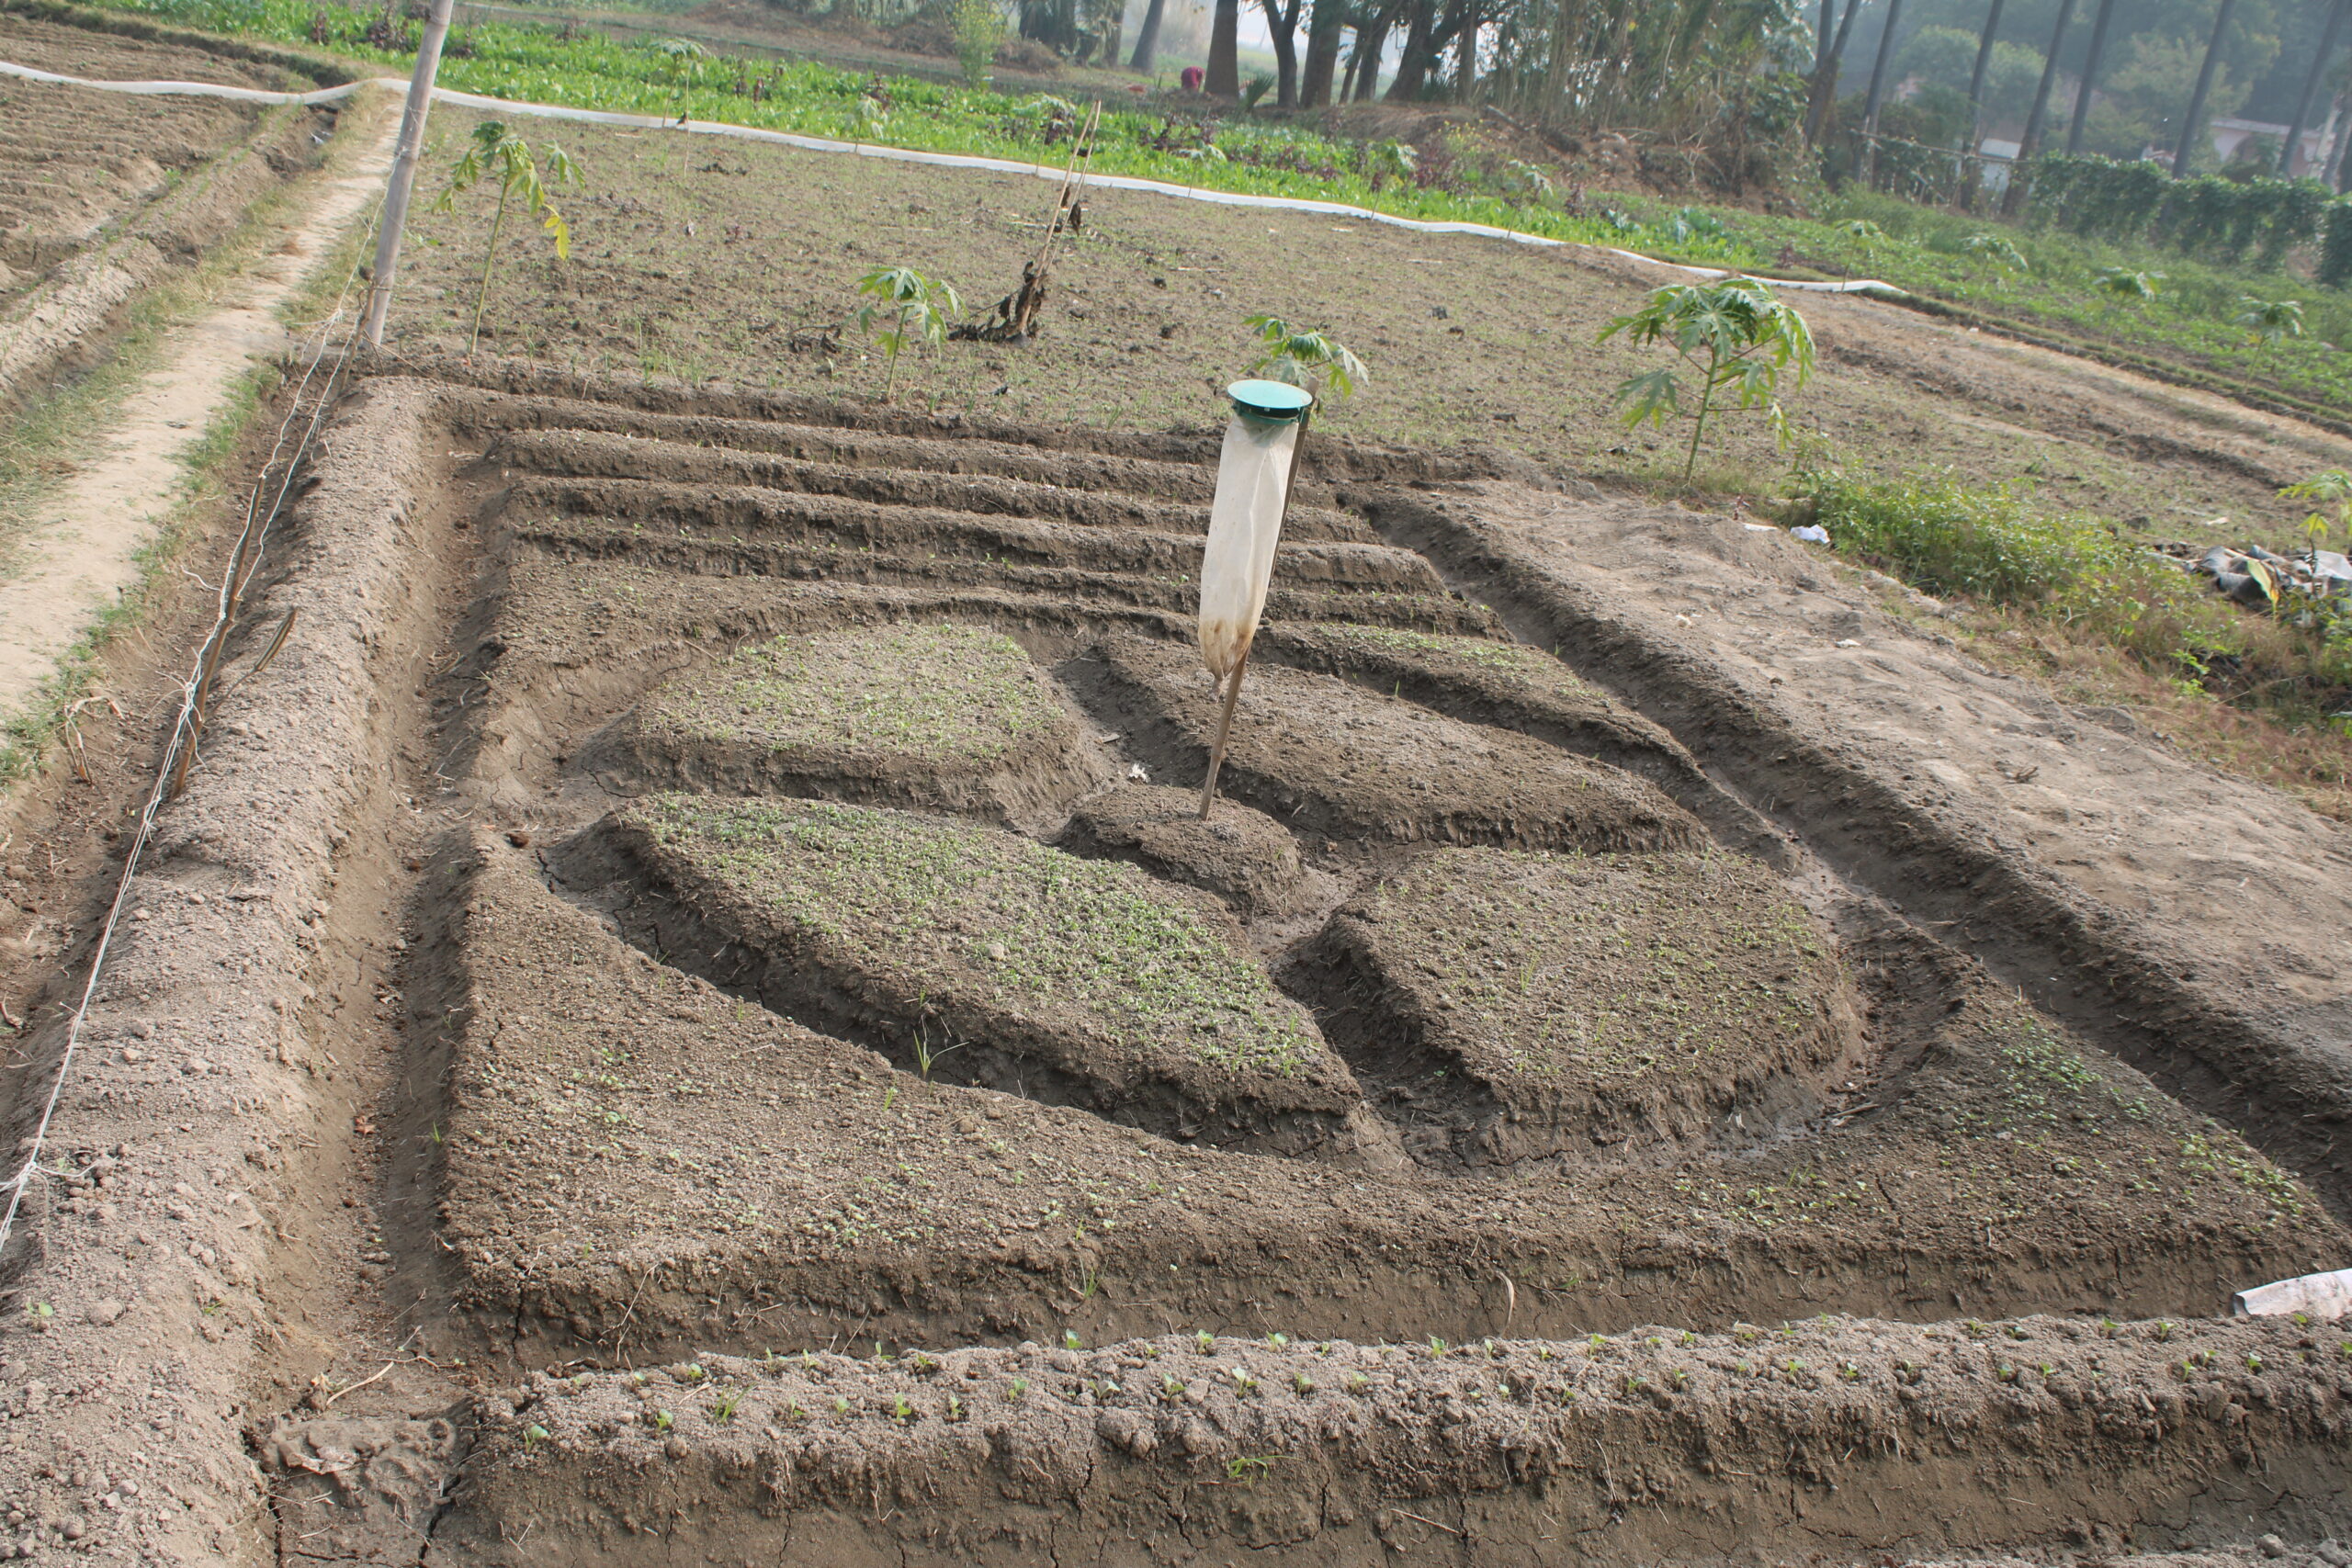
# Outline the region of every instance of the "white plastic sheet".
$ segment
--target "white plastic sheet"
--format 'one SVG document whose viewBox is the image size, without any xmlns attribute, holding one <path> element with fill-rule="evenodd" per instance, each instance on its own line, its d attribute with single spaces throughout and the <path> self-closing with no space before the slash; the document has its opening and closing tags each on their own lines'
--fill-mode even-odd
<svg viewBox="0 0 2352 1568">
<path fill-rule="evenodd" d="M 1224 440 L 1203 566 L 1199 614 L 1199 640 L 1206 667 L 1221 684 L 1242 663 L 1262 613 L 1284 508 L 1293 456 L 1301 428 L 1297 423 L 1259 421 L 1237 413 L 1229 422 Z"/>
<path fill-rule="evenodd" d="M 2315 1319 L 2337 1320 L 2352 1311 L 2352 1270 L 2338 1270 L 2299 1277 L 2235 1292 L 2231 1303 L 2233 1316 L 2283 1316 L 2301 1313 Z"/>
</svg>

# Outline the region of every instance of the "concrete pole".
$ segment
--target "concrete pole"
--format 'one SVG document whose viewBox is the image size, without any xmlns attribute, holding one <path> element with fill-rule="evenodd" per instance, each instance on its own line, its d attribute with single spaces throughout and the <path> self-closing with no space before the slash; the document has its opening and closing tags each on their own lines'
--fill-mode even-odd
<svg viewBox="0 0 2352 1568">
<path fill-rule="evenodd" d="M 402 232 L 413 193 L 417 165 L 438 66 L 455 0 L 434 0 L 421 39 L 379 221 L 378 242 L 361 331 L 371 346 L 380 346 L 397 269 Z"/>
</svg>

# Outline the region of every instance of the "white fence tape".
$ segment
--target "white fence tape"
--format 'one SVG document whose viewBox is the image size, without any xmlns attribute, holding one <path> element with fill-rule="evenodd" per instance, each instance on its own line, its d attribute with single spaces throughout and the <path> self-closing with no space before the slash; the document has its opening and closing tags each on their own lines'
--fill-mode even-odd
<svg viewBox="0 0 2352 1568">
<path fill-rule="evenodd" d="M 437 101 L 503 113 L 631 129 L 667 130 L 767 142 L 809 152 L 851 155 L 936 167 L 967 169 L 1060 181 L 1066 172 L 1058 167 L 972 155 L 932 152 L 826 139 L 743 126 L 507 100 L 436 87 Z M 1460 234 L 1498 239 L 1538 247 L 1584 249 L 1705 277 L 1734 276 L 1729 271 L 1663 262 L 1632 252 L 1472 222 L 1420 220 L 1336 202 L 1219 191 L 1134 176 L 1091 174 L 1088 183 L 1094 187 L 1136 191 L 1230 207 L 1345 218 L 1438 235 Z M 305 93 L 276 92 L 215 84 L 170 81 L 116 82 L 84 79 L 0 62 L 0 73 L 29 81 L 141 95 L 200 96 L 258 103 L 314 105 L 340 100 L 370 83 L 356 82 Z M 1905 292 L 1876 278 L 1834 282 L 1764 279 L 1775 288 L 1805 292 L 1902 295 Z M 404 78 L 372 78 L 372 85 L 405 92 Z"/>
</svg>

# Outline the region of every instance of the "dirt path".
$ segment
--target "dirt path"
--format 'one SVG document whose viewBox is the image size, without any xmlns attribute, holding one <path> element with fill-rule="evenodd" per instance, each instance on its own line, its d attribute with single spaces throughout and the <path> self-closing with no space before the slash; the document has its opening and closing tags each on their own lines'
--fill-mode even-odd
<svg viewBox="0 0 2352 1568">
<path fill-rule="evenodd" d="M 21 713 L 34 702 L 42 684 L 97 617 L 137 582 L 145 569 L 141 558 L 180 495 L 190 454 L 233 402 L 243 379 L 254 366 L 288 346 L 276 312 L 305 288 L 382 184 L 398 120 L 390 100 L 368 96 L 347 111 L 363 118 L 352 130 L 366 152 L 339 174 L 322 174 L 296 206 L 294 221 L 265 255 L 229 282 L 203 314 L 168 333 L 160 363 L 137 384 L 119 412 L 101 456 L 80 470 L 56 498 L 43 525 L 19 546 L 20 571 L 0 585 L 0 714 Z"/>
</svg>

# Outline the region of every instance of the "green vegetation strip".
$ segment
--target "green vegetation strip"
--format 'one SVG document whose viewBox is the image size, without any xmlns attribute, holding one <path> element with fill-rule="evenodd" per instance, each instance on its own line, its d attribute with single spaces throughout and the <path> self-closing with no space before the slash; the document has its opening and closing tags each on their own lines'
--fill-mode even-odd
<svg viewBox="0 0 2352 1568">
<path fill-rule="evenodd" d="M 1323 1051 L 1302 1012 L 1274 989 L 1258 963 L 1226 939 L 1195 905 L 1125 863 L 1080 860 L 1016 835 L 890 811 L 821 803 L 726 800 L 667 793 L 645 798 L 631 812 L 655 839 L 718 880 L 800 927 L 828 937 L 846 959 L 942 994 L 979 976 L 996 1006 L 1034 1015 L 1056 1009 L 1081 1011 L 1094 1032 L 1129 1050 L 1168 1053 L 1235 1072 L 1293 1074 Z"/>
<path fill-rule="evenodd" d="M 545 28 L 486 22 L 458 33 L 437 79 L 444 87 L 506 99 L 728 123 L 868 144 L 1059 164 L 1068 159 L 1076 107 L 1048 94 L 1017 96 L 910 78 L 864 75 L 809 62 L 778 63 L 718 56 L 681 39 L 630 43 L 587 32 L 568 39 Z M 1673 250 L 1697 260 L 1737 266 L 1757 261 L 1743 245 L 1705 234 L 1674 244 L 1664 231 L 1611 214 L 1582 216 L 1518 197 L 1544 188 L 1528 166 L 1498 157 L 1488 177 L 1425 183 L 1411 152 L 1391 141 L 1351 141 L 1285 126 L 1227 121 L 1208 131 L 1195 119 L 1105 103 L 1091 172 L 1138 176 L 1227 192 L 1350 204 L 1416 220 L 1490 224 L 1565 241 Z M 411 51 L 380 47 L 377 13 L 295 0 L 111 0 L 106 8 L 222 33 L 327 46 L 356 58 L 407 70 Z"/>
<path fill-rule="evenodd" d="M 650 716 L 655 725 L 701 739 L 754 743 L 775 749 L 840 748 L 863 753 L 904 755 L 942 761 L 999 760 L 1019 741 L 1050 734 L 1067 717 L 1023 649 L 1001 634 L 973 626 L 899 626 L 789 636 L 746 648 L 675 682 L 656 698 Z"/>
<path fill-rule="evenodd" d="M 2342 597 L 2286 604 L 2275 615 L 2248 613 L 2213 592 L 2208 581 L 2120 536 L 2113 527 L 2091 516 L 2038 511 L 2021 493 L 1946 473 L 1874 480 L 1834 473 L 1812 476 L 1808 485 L 1820 521 L 1839 553 L 1883 570 L 1928 592 L 2024 610 L 2117 646 L 2150 670 L 2181 682 L 2238 691 L 2290 713 L 2337 700 L 2352 683 L 2352 610 Z"/>
</svg>

